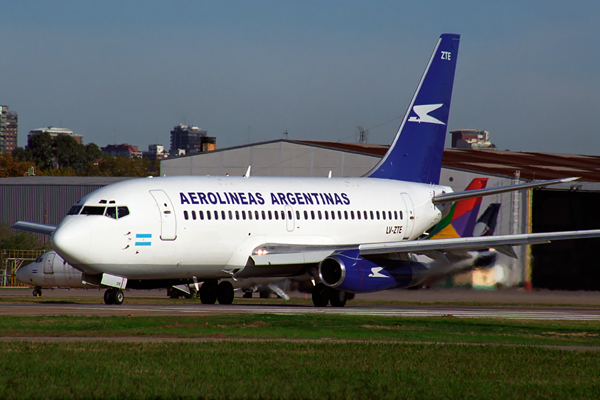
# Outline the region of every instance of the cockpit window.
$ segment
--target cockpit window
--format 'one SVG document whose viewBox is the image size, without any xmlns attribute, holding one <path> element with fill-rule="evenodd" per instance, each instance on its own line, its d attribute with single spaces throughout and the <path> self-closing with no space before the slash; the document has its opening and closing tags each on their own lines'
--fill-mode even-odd
<svg viewBox="0 0 600 400">
<path fill-rule="evenodd" d="M 103 215 L 107 217 L 115 219 L 124 217 L 130 214 L 129 210 L 127 206 L 111 206 L 107 207 L 101 206 L 73 206 L 67 215 Z"/>
<path fill-rule="evenodd" d="M 79 206 L 75 205 L 74 206 L 73 205 L 67 215 L 78 215 L 82 208 L 82 206 Z"/>
<path fill-rule="evenodd" d="M 80 214 L 85 215 L 103 215 L 106 207 L 94 206 L 85 206 Z"/>
<path fill-rule="evenodd" d="M 39 256 L 35 261 L 35 263 L 38 263 L 42 262 L 43 256 Z"/>
<path fill-rule="evenodd" d="M 117 219 L 117 216 L 116 207 L 107 207 L 105 216 L 115 219 Z"/>
</svg>

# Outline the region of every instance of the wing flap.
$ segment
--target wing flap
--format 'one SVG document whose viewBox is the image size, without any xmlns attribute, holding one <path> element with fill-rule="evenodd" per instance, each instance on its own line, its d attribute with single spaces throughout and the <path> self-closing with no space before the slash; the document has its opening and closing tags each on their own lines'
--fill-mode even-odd
<svg viewBox="0 0 600 400">
<path fill-rule="evenodd" d="M 323 245 L 306 245 L 286 244 L 269 243 L 256 247 L 252 252 L 251 257 L 256 266 L 280 265 L 289 264 L 301 264 L 318 263 L 337 250 L 356 249 L 359 245 L 347 246 L 333 244 Z"/>
</svg>

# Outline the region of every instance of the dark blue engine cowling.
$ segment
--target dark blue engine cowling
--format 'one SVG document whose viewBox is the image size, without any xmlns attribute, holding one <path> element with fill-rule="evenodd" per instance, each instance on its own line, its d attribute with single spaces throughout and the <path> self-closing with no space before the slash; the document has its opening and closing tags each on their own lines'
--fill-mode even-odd
<svg viewBox="0 0 600 400">
<path fill-rule="evenodd" d="M 429 267 L 425 264 L 417 262 L 386 259 L 380 259 L 366 260 L 359 255 L 359 250 L 347 250 L 333 253 L 322 261 L 319 266 L 319 275 L 322 282 L 326 285 L 339 290 L 356 293 L 365 292 L 372 292 L 395 288 L 402 288 L 416 285 L 424 281 Z"/>
</svg>

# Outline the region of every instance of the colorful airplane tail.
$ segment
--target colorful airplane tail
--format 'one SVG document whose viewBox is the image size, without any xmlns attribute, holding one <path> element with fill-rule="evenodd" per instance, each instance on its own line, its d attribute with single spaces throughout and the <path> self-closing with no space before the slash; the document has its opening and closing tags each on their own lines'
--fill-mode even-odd
<svg viewBox="0 0 600 400">
<path fill-rule="evenodd" d="M 449 238 L 470 237 L 474 236 L 474 232 L 482 198 L 478 197 L 458 201 L 452 205 L 450 212 L 439 222 L 429 234 L 428 239 L 437 238 L 435 239 Z M 474 178 L 465 190 L 473 190 L 484 189 L 488 183 L 488 178 Z M 495 218 L 493 221 L 495 229 Z"/>
<path fill-rule="evenodd" d="M 401 180 L 414 182 L 438 184 L 440 175 L 456 65 L 459 45 L 460 35 L 454 34 L 441 34 L 436 46 L 394 140 L 388 151 L 379 163 L 365 176 L 375 178 Z"/>
<path fill-rule="evenodd" d="M 488 207 L 477 221 L 473 231 L 473 236 L 492 236 L 494 233 L 499 212 L 501 204 L 499 203 L 491 203 Z"/>
</svg>

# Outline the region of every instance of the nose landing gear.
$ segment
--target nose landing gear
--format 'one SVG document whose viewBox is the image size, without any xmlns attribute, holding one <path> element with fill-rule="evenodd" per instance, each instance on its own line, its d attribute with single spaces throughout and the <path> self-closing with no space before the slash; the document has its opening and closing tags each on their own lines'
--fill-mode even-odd
<svg viewBox="0 0 600 400">
<path fill-rule="evenodd" d="M 123 290 L 114 288 L 111 288 L 106 290 L 104 296 L 104 300 L 105 304 L 110 305 L 114 304 L 115 305 L 121 305 L 124 301 L 124 294 Z"/>
</svg>

